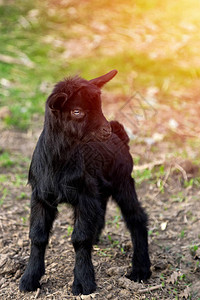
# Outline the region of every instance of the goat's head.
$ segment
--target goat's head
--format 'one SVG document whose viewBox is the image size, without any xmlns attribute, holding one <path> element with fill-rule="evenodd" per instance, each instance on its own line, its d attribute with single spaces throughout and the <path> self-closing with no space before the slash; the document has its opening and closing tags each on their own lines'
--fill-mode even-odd
<svg viewBox="0 0 200 300">
<path fill-rule="evenodd" d="M 46 107 L 46 122 L 50 122 L 52 130 L 61 131 L 66 135 L 66 137 L 72 141 L 81 141 L 98 140 L 103 141 L 109 138 L 111 134 L 111 128 L 109 123 L 104 116 L 101 107 L 101 87 L 118 73 L 114 70 L 100 77 L 88 81 L 78 77 L 70 78 L 58 83 L 55 87 L 52 93 L 47 100 Z"/>
</svg>

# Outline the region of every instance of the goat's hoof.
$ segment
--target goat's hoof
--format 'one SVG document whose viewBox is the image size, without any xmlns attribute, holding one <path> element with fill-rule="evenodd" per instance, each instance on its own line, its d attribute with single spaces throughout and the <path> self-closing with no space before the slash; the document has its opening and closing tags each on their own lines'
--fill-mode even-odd
<svg viewBox="0 0 200 300">
<path fill-rule="evenodd" d="M 27 276 L 25 276 L 23 275 L 20 281 L 20 283 L 19 288 L 21 292 L 26 292 L 35 291 L 39 288 L 41 287 L 41 286 L 38 280 L 33 279 L 33 277 Z"/>
<path fill-rule="evenodd" d="M 127 277 L 131 280 L 137 282 L 146 281 L 150 278 L 151 274 L 151 273 L 150 269 L 141 269 L 137 270 L 133 270 L 131 274 L 128 276 Z"/>
<path fill-rule="evenodd" d="M 83 284 L 84 283 L 79 283 L 74 281 L 72 288 L 72 291 L 73 295 L 77 295 L 82 294 L 87 295 L 93 293 L 96 289 L 96 283 L 94 282 L 86 282 Z"/>
</svg>

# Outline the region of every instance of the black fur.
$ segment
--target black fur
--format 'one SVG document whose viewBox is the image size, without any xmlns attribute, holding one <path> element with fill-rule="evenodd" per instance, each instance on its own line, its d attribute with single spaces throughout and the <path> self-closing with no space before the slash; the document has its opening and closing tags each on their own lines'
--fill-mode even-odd
<svg viewBox="0 0 200 300">
<path fill-rule="evenodd" d="M 132 262 L 133 266 L 130 278 L 135 281 L 147 280 L 151 276 L 148 251 L 147 232 L 147 216 L 137 199 L 133 179 L 131 175 L 133 164 L 128 145 L 129 139 L 122 125 L 116 121 L 108 122 L 103 115 L 101 108 L 100 87 L 114 76 L 111 72 L 95 80 L 88 81 L 78 77 L 70 78 L 58 83 L 47 100 L 46 105 L 44 128 L 39 139 L 33 155 L 29 173 L 29 182 L 32 188 L 30 230 L 31 252 L 28 264 L 24 274 L 20 280 L 20 291 L 32 291 L 40 287 L 39 279 L 45 273 L 44 258 L 45 252 L 53 222 L 57 215 L 57 207 L 59 203 L 66 202 L 72 205 L 74 209 L 74 229 L 72 235 L 72 241 L 76 255 L 74 271 L 74 280 L 72 289 L 73 295 L 92 293 L 96 288 L 94 270 L 91 259 L 92 244 L 96 243 L 103 227 L 107 202 L 111 195 L 121 209 L 124 219 L 131 234 L 134 250 Z"/>
</svg>

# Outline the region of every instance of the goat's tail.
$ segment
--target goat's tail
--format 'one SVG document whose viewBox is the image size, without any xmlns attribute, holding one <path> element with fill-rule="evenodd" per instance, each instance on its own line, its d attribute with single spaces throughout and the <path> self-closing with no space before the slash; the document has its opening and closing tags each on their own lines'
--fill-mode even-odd
<svg viewBox="0 0 200 300">
<path fill-rule="evenodd" d="M 129 141 L 129 138 L 122 124 L 121 124 L 117 121 L 111 121 L 110 123 L 112 130 L 112 132 L 116 134 L 124 143 L 128 145 Z"/>
</svg>

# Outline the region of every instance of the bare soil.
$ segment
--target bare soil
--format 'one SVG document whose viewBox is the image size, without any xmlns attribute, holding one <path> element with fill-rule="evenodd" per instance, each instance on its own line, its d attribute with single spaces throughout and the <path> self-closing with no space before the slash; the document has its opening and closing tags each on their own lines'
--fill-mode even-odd
<svg viewBox="0 0 200 300">
<path fill-rule="evenodd" d="M 0 169 L 0 174 L 4 174 L 11 180 L 0 183 L 10 191 L 0 207 L 0 299 L 119 299 L 200 299 L 200 269 L 199 265 L 200 259 L 200 204 L 199 200 L 200 190 L 196 187 L 191 185 L 187 187 L 183 185 L 185 178 L 189 179 L 195 176 L 195 168 L 190 161 L 180 161 L 170 156 L 171 147 L 169 143 L 160 142 L 157 146 L 158 150 L 155 154 L 152 149 L 143 143 L 137 144 L 132 142 L 131 149 L 133 156 L 143 157 L 140 167 L 135 168 L 142 169 L 146 162 L 150 169 L 152 168 L 148 163 L 155 163 L 168 154 L 169 158 L 162 163 L 167 167 L 164 176 L 164 190 L 159 189 L 159 177 L 155 180 L 146 180 L 137 186 L 138 195 L 149 216 L 149 245 L 152 264 L 152 276 L 147 283 L 135 283 L 126 278 L 131 269 L 132 247 L 129 234 L 125 226 L 119 210 L 111 200 L 108 206 L 106 225 L 99 244 L 93 247 L 93 260 L 98 288 L 95 293 L 88 296 L 73 296 L 71 290 L 73 278 L 74 254 L 70 236 L 73 224 L 71 208 L 64 204 L 59 207 L 59 216 L 55 222 L 49 245 L 46 254 L 46 273 L 41 282 L 42 286 L 41 290 L 29 293 L 20 293 L 18 287 L 20 278 L 23 273 L 28 260 L 30 246 L 28 237 L 29 225 L 29 215 L 30 211 L 29 202 L 31 192 L 30 187 L 25 184 L 29 161 L 21 161 L 21 157 L 30 157 L 39 133 L 37 127 L 35 132 L 30 131 L 26 133 L 2 130 L 0 144 L 2 151 L 10 151 L 17 162 L 20 157 L 17 167 L 9 168 L 5 167 Z M 16 180 L 16 174 L 24 174 L 24 184 L 18 184 Z"/>
</svg>

